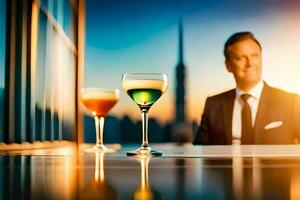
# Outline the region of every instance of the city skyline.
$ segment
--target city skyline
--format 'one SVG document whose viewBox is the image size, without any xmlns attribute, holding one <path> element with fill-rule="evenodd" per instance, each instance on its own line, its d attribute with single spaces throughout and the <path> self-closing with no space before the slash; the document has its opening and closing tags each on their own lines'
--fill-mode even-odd
<svg viewBox="0 0 300 200">
<path fill-rule="evenodd" d="M 187 67 L 187 117 L 189 121 L 199 121 L 206 97 L 231 88 L 235 86 L 232 76 L 226 72 L 222 51 L 225 40 L 234 32 L 248 30 L 254 33 L 263 46 L 263 78 L 271 85 L 293 92 L 300 93 L 300 82 L 298 78 L 300 62 L 298 56 L 300 45 L 300 29 L 297 25 L 300 21 L 300 3 L 292 1 L 216 1 L 220 4 L 214 4 L 209 1 L 192 1 L 188 3 L 179 0 L 172 3 L 165 1 L 158 1 L 154 2 L 146 1 L 142 4 L 134 0 L 123 2 L 97 1 L 87 0 L 87 7 L 85 79 L 84 86 L 89 87 L 113 87 L 121 89 L 121 100 L 112 110 L 110 114 L 119 116 L 128 115 L 137 120 L 140 118 L 139 110 L 124 92 L 121 87 L 121 74 L 127 72 L 151 72 L 166 73 L 169 77 L 169 87 L 167 91 L 150 111 L 150 116 L 157 118 L 161 122 L 174 121 L 175 89 L 175 69 L 178 59 L 178 24 L 181 17 L 184 27 L 184 45 L 185 63 Z"/>
<path fill-rule="evenodd" d="M 180 17 L 184 25 L 184 49 L 188 80 L 187 85 L 187 117 L 189 121 L 199 121 L 206 97 L 231 88 L 235 86 L 232 76 L 226 72 L 222 52 L 224 42 L 233 32 L 247 30 L 252 31 L 260 41 L 263 47 L 263 78 L 271 85 L 293 92 L 300 93 L 300 82 L 298 78 L 300 62 L 298 58 L 300 46 L 300 29 L 298 25 L 300 21 L 300 3 L 295 1 L 239 1 L 200 1 L 194 0 L 187 2 L 180 0 L 172 1 L 172 5 L 169 1 L 145 1 L 144 4 L 136 0 L 116 1 L 103 0 L 99 1 L 87 0 L 86 13 L 86 46 L 84 86 L 89 87 L 113 87 L 121 90 L 121 100 L 112 110 L 110 114 L 120 117 L 126 114 L 137 120 L 140 118 L 138 108 L 123 91 L 121 87 L 121 77 L 123 72 L 153 72 L 166 73 L 169 77 L 169 87 L 167 91 L 150 111 L 150 116 L 157 118 L 161 122 L 169 122 L 174 120 L 175 90 L 175 69 L 178 59 L 178 25 Z M 3 73 L 0 77 L 0 88 L 4 87 Z M 0 52 L 3 57 L 5 43 L 3 43 Z M 4 64 L 1 60 L 0 67 L 2 73 L 4 69 Z M 1 31 L 1 36 L 3 39 L 5 31 Z M 164 115 L 159 114 L 163 109 Z M 0 20 L 3 25 L 5 20 Z M 1 5 L 2 10 L 6 7 Z"/>
</svg>

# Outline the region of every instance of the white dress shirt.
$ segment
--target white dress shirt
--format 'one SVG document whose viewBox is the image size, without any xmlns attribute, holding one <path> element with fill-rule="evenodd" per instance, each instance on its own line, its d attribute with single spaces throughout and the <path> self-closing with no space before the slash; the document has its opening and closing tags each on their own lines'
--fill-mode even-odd
<svg viewBox="0 0 300 200">
<path fill-rule="evenodd" d="M 242 98 L 241 100 L 241 95 L 246 93 L 251 95 L 247 101 L 250 106 L 251 110 L 252 123 L 252 127 L 254 127 L 257 112 L 259 104 L 259 102 L 261 94 L 264 84 L 262 80 L 254 87 L 254 88 L 247 92 L 244 91 L 238 88 L 236 88 L 236 94 L 234 102 L 233 110 L 232 125 L 232 137 L 234 140 L 237 139 L 241 139 L 242 122 L 241 115 L 242 109 L 244 104 Z"/>
</svg>

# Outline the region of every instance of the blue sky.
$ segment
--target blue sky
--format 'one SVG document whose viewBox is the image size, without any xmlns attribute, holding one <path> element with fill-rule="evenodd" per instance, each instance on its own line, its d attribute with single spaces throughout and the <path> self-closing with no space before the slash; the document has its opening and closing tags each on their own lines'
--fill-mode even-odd
<svg viewBox="0 0 300 200">
<path fill-rule="evenodd" d="M 126 114 L 137 119 L 139 118 L 139 111 L 135 105 L 121 89 L 121 74 L 127 72 L 153 72 L 166 73 L 169 77 L 169 87 L 167 92 L 151 110 L 150 115 L 159 119 L 164 122 L 172 120 L 174 107 L 174 71 L 178 58 L 178 24 L 180 17 L 184 25 L 184 60 L 188 70 L 187 93 L 187 99 L 188 115 L 190 120 L 199 120 L 206 97 L 235 86 L 232 76 L 226 72 L 222 53 L 225 40 L 234 32 L 248 30 L 253 32 L 261 42 L 263 46 L 264 79 L 274 85 L 294 92 L 298 92 L 297 88 L 290 86 L 299 84 L 296 76 L 291 79 L 288 71 L 298 73 L 297 50 L 300 45 L 298 37 L 300 20 L 299 14 L 300 4 L 295 1 L 271 1 L 245 0 L 241 1 L 235 0 L 228 1 L 194 0 L 166 0 L 162 1 L 156 0 L 103 0 L 99 1 L 93 0 L 86 0 L 86 34 L 85 87 L 98 87 L 119 88 L 122 92 L 120 101 L 111 112 L 120 116 Z M 161 112 L 163 108 L 165 113 L 162 118 Z M 282 65 L 290 67 L 283 70 Z M 291 51 L 289 56 L 284 52 Z M 290 83 L 285 83 L 288 78 Z"/>
</svg>

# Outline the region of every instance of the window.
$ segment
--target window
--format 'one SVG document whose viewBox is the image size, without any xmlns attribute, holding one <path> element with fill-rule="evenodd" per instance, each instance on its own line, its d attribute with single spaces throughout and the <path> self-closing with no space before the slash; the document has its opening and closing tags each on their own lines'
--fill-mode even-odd
<svg viewBox="0 0 300 200">
<path fill-rule="evenodd" d="M 71 38 L 69 33 L 76 33 L 77 27 L 73 19 L 71 9 L 70 1 L 43 1 L 39 10 L 37 58 L 35 98 L 35 130 L 34 132 L 36 140 L 59 140 L 66 139 L 70 140 L 74 139 L 75 125 L 75 83 L 77 50 L 74 42 L 75 38 Z"/>
<path fill-rule="evenodd" d="M 3 142 L 4 136 L 4 111 L 3 113 L 4 107 L 4 100 L 5 76 L 5 48 L 6 42 L 5 44 L 6 25 L 6 2 L 7 1 L 3 0 L 0 5 L 0 141 Z"/>
<path fill-rule="evenodd" d="M 9 1 L 1 2 L 0 7 L 0 142 L 12 143 L 16 142 L 21 143 L 26 141 L 33 142 L 31 141 L 75 140 L 76 132 L 76 103 L 77 51 L 77 11 L 78 1 L 72 0 L 39 0 L 37 1 Z M 2 94 L 5 88 L 5 98 Z M 5 44 L 5 40 L 10 41 Z M 5 113 L 3 108 L 7 108 Z M 3 102 L 5 99 L 6 105 Z"/>
</svg>

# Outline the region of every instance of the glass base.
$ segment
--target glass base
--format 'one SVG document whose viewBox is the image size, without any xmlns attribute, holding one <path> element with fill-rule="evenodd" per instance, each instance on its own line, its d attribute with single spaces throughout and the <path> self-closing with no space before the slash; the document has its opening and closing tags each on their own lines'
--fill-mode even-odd
<svg viewBox="0 0 300 200">
<path fill-rule="evenodd" d="M 94 145 L 93 148 L 87 149 L 84 151 L 89 153 L 92 152 L 90 153 L 94 152 L 109 153 L 113 153 L 117 151 L 116 149 L 105 147 L 107 146 L 101 145 Z"/>
<path fill-rule="evenodd" d="M 154 150 L 149 147 L 142 147 L 136 150 L 127 152 L 127 156 L 162 156 L 163 154 L 163 152 L 161 151 Z"/>
</svg>

